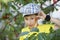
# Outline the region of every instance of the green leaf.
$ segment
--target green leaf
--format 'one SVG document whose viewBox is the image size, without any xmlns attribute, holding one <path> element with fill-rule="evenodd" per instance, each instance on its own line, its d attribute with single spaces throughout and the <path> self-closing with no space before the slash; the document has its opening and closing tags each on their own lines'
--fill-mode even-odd
<svg viewBox="0 0 60 40">
<path fill-rule="evenodd" d="M 34 33 L 27 39 L 32 40 L 33 40 L 37 37 L 36 36 L 35 37 L 36 33 Z"/>
<path fill-rule="evenodd" d="M 15 6 L 13 5 L 10 6 L 15 10 L 17 10 Z"/>
<path fill-rule="evenodd" d="M 51 26 L 49 30 L 50 30 L 50 33 L 54 32 L 54 30 Z"/>
<path fill-rule="evenodd" d="M 40 3 L 43 4 L 48 0 L 39 0 Z"/>
<path fill-rule="evenodd" d="M 19 35 L 22 36 L 27 35 L 29 32 L 23 32 Z"/>
<path fill-rule="evenodd" d="M 24 40 L 29 40 L 27 36 Z"/>
<path fill-rule="evenodd" d="M 39 32 L 39 29 L 35 27 L 30 30 L 32 32 Z"/>
<path fill-rule="evenodd" d="M 40 33 L 36 36 L 38 36 L 38 40 L 47 40 L 47 34 L 45 33 Z M 48 38 L 48 40 L 49 40 L 49 39 Z"/>
<path fill-rule="evenodd" d="M 14 30 L 14 27 L 10 27 L 10 29 L 13 33 Z"/>
<path fill-rule="evenodd" d="M 60 40 L 60 29 L 56 30 L 55 31 L 50 33 L 50 35 L 49 35 L 51 40 Z"/>
<path fill-rule="evenodd" d="M 49 6 L 47 7 L 43 9 L 42 9 L 46 14 L 50 12 L 51 10 L 53 13 L 54 9 L 54 6 Z"/>
<path fill-rule="evenodd" d="M 24 0 L 24 4 L 32 3 L 32 0 Z"/>
</svg>

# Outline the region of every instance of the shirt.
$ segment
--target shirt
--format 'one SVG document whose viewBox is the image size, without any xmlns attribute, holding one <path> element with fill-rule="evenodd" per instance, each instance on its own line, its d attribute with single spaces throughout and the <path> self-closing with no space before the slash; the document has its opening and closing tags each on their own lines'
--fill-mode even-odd
<svg viewBox="0 0 60 40">
<path fill-rule="evenodd" d="M 21 35 L 19 40 L 24 40 L 28 35 L 28 37 L 32 35 L 34 33 L 36 33 L 36 35 L 40 32 L 41 33 L 45 32 L 43 33 L 50 33 L 49 29 L 50 29 L 51 26 L 54 30 L 54 25 L 50 24 L 44 24 L 42 25 L 38 25 L 37 27 L 39 30 L 39 32 L 31 32 L 30 31 L 29 27 L 26 27 L 22 29 L 22 32 L 29 32 L 27 35 L 22 36 Z"/>
</svg>

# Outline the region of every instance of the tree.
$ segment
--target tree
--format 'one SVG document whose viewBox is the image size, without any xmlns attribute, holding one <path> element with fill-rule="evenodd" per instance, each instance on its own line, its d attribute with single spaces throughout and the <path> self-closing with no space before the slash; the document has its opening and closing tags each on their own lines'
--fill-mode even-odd
<svg viewBox="0 0 60 40">
<path fill-rule="evenodd" d="M 48 13 L 51 11 L 53 11 L 55 7 L 54 8 L 54 4 L 58 2 L 59 0 L 53 4 L 50 5 L 45 8 L 43 8 L 44 3 L 48 0 L 0 0 L 0 15 L 1 13 L 0 18 L 0 23 L 3 23 L 1 24 L 5 26 L 1 27 L 0 28 L 0 32 L 1 36 L 0 34 L 0 40 L 8 40 L 6 39 L 10 40 L 17 40 L 19 36 L 18 35 L 20 34 L 21 30 L 24 26 L 22 25 L 25 25 L 21 23 L 23 23 L 23 18 L 21 12 L 20 14 L 18 10 L 21 9 L 19 8 L 29 3 L 34 2 L 32 3 L 36 3 L 40 5 L 41 5 L 42 10 L 47 14 Z M 48 1 L 50 2 L 51 0 Z M 22 28 L 22 26 L 23 26 L 23 27 Z M 17 39 L 15 39 L 15 38 L 16 38 Z"/>
</svg>

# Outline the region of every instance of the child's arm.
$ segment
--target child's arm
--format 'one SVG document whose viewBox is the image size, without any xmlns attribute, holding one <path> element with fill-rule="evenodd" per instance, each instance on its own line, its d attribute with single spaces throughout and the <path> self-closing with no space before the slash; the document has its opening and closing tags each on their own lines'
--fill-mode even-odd
<svg viewBox="0 0 60 40">
<path fill-rule="evenodd" d="M 49 21 L 51 21 L 57 25 L 60 26 L 60 20 L 58 19 L 52 18 L 51 16 L 51 20 Z"/>
<path fill-rule="evenodd" d="M 60 25 L 60 20 L 53 18 L 50 16 L 50 21 L 58 25 L 59 27 Z M 46 18 L 46 14 L 43 12 L 41 12 L 40 15 L 41 15 L 40 18 L 44 20 Z"/>
</svg>

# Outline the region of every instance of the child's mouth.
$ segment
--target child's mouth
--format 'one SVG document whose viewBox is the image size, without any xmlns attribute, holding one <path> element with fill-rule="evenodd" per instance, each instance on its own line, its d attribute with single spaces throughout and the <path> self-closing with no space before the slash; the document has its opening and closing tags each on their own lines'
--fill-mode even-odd
<svg viewBox="0 0 60 40">
<path fill-rule="evenodd" d="M 32 25 L 29 25 L 29 27 L 32 27 Z"/>
<path fill-rule="evenodd" d="M 32 25 L 28 25 L 31 27 L 32 27 Z"/>
</svg>

